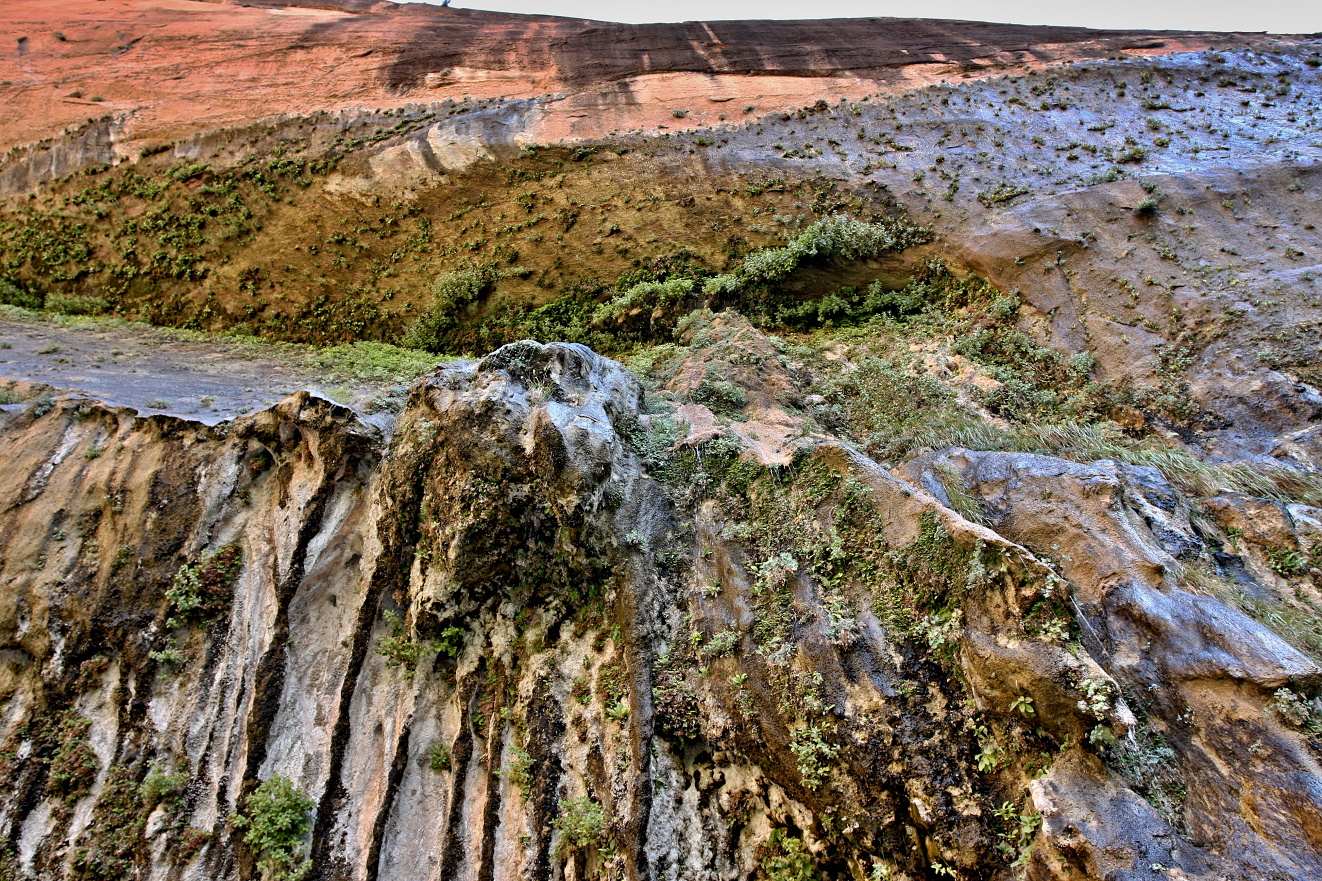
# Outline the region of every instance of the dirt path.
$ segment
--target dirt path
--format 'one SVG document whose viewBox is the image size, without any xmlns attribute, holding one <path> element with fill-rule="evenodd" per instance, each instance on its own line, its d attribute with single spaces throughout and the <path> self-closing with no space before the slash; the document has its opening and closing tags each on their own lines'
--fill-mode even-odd
<svg viewBox="0 0 1322 881">
<path fill-rule="evenodd" d="M 352 358 L 307 347 L 160 329 L 114 321 L 68 319 L 49 321 L 6 314 L 0 317 L 0 393 L 6 388 L 5 380 L 43 384 L 58 389 L 85 393 L 116 405 L 125 405 L 145 413 L 164 412 L 214 424 L 269 405 L 304 387 L 368 413 L 387 413 L 402 395 L 404 385 L 421 372 L 415 359 L 411 370 L 392 375 L 385 369 L 358 370 Z M 12 381 L 8 397 L 14 397 Z"/>
</svg>

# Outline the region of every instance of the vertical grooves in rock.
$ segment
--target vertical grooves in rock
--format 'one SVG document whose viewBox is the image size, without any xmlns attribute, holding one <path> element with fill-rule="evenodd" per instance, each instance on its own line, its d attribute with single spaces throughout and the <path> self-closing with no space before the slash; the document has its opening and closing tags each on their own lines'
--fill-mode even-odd
<svg viewBox="0 0 1322 881">
<path fill-rule="evenodd" d="M 486 796 L 483 813 L 482 851 L 476 881 L 494 881 L 494 854 L 500 820 L 500 810 L 502 802 L 501 777 L 506 746 L 505 739 L 500 733 L 503 726 L 500 721 L 502 705 L 499 701 L 493 704 L 491 718 L 488 723 L 488 741 L 490 745 L 486 770 Z M 503 695 L 503 687 L 497 694 Z"/>
<path fill-rule="evenodd" d="M 376 588 L 371 591 L 360 607 L 355 627 L 350 657 L 340 689 L 337 713 L 330 744 L 327 783 L 316 811 L 313 827 L 311 859 L 314 867 L 310 877 L 315 881 L 331 877 L 330 834 L 338 808 L 343 804 L 347 794 L 342 779 L 344 756 L 351 733 L 351 704 L 366 657 L 375 619 L 379 612 L 382 589 Z"/>
<path fill-rule="evenodd" d="M 376 881 L 379 875 L 381 850 L 387 824 L 395 802 L 400 784 L 407 766 L 411 731 L 411 722 L 404 725 L 397 742 L 387 782 L 386 791 L 378 813 L 374 821 L 372 836 L 365 865 L 365 881 Z"/>
<path fill-rule="evenodd" d="M 634 612 L 618 615 L 626 643 L 640 648 L 631 654 L 629 663 L 631 707 L 630 732 L 636 765 L 631 790 L 631 815 L 624 827 L 626 872 L 631 881 L 645 881 L 651 877 L 650 868 L 647 864 L 645 844 L 653 798 L 652 765 L 652 746 L 654 730 L 654 707 L 651 694 L 652 666 L 646 622 L 642 619 L 645 600 L 638 592 L 628 598 L 625 608 Z M 631 585 L 639 578 L 636 574 L 627 584 Z"/>
<path fill-rule="evenodd" d="M 557 796 L 563 769 L 558 748 L 562 748 L 565 731 L 563 708 L 551 692 L 549 683 L 542 679 L 527 707 L 527 718 L 536 720 L 536 724 L 530 724 L 528 749 L 534 760 L 536 771 L 531 781 L 532 791 L 527 795 L 530 806 L 529 824 L 534 833 L 532 843 L 536 851 L 528 860 L 530 881 L 548 881 L 552 878 L 550 830 L 555 817 L 558 800 Z"/>
<path fill-rule="evenodd" d="M 633 786 L 633 805 L 626 831 L 628 839 L 625 855 L 628 876 L 636 881 L 645 881 L 651 877 L 645 854 L 646 833 L 652 805 L 653 787 L 651 770 L 652 756 L 653 714 L 649 690 L 651 681 L 650 658 L 640 656 L 633 680 L 635 721 L 631 728 L 633 747 L 637 764 Z"/>
<path fill-rule="evenodd" d="M 337 814 L 350 797 L 342 778 L 346 750 L 352 733 L 352 701 L 367 657 L 375 620 L 380 613 L 382 599 L 408 578 L 413 558 L 419 505 L 422 488 L 415 476 L 417 462 L 408 457 L 400 457 L 397 465 L 387 471 L 378 487 L 374 504 L 378 515 L 373 527 L 382 545 L 355 625 L 350 657 L 341 686 L 330 745 L 326 787 L 317 808 L 313 828 L 311 855 L 312 865 L 311 881 L 322 881 L 348 874 L 348 869 L 339 867 L 332 855 L 331 834 Z M 390 461 L 389 453 L 382 461 Z M 376 860 L 371 863 L 376 872 Z"/>
<path fill-rule="evenodd" d="M 278 711 L 286 671 L 289 606 L 302 581 L 308 546 L 319 530 L 328 500 L 332 493 L 334 482 L 324 472 L 318 486 L 307 505 L 306 512 L 291 559 L 288 575 L 277 589 L 277 613 L 270 644 L 260 661 L 254 681 L 254 696 L 252 708 L 245 730 L 249 751 L 241 786 L 255 778 L 267 755 L 267 739 Z M 246 798 L 246 790 L 240 798 Z"/>
<path fill-rule="evenodd" d="M 456 877 L 460 855 L 463 851 L 462 826 L 465 791 L 466 767 L 473 754 L 473 735 L 468 721 L 481 671 L 480 666 L 478 672 L 468 678 L 462 686 L 463 692 L 457 703 L 465 707 L 465 714 L 459 726 L 457 738 L 452 748 L 451 767 L 452 783 L 446 821 L 443 831 L 439 861 L 439 878 L 447 879 Z"/>
</svg>

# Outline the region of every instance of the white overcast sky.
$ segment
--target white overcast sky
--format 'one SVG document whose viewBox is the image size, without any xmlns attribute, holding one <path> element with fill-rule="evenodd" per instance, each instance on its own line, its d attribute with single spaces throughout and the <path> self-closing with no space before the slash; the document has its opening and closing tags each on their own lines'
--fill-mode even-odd
<svg viewBox="0 0 1322 881">
<path fill-rule="evenodd" d="M 922 2 L 887 0 L 671 0 L 657 3 L 631 3 L 609 0 L 452 0 L 452 5 L 478 9 L 638 23 L 647 22 L 697 20 L 838 18 L 883 16 L 920 17 L 1120 29 L 1161 29 L 1255 31 L 1302 34 L 1322 32 L 1322 0 L 1087 0 L 1071 2 L 1056 0 L 1022 0 L 994 3 L 969 0 L 929 0 Z M 439 4 L 441 0 L 422 0 Z"/>
</svg>

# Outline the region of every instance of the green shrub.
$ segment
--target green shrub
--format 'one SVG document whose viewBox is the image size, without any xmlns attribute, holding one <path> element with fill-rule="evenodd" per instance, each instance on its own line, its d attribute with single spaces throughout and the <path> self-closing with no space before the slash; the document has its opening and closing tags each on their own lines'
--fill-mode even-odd
<svg viewBox="0 0 1322 881">
<path fill-rule="evenodd" d="M 404 333 L 401 342 L 404 347 L 432 352 L 452 351 L 455 333 L 462 319 L 465 309 L 482 298 L 500 276 L 492 263 L 448 271 L 441 274 L 432 284 L 433 301 L 427 312 L 418 318 Z"/>
<path fill-rule="evenodd" d="M 454 626 L 445 627 L 437 639 L 421 640 L 413 635 L 402 617 L 392 610 L 386 610 L 384 617 L 391 630 L 390 635 L 381 639 L 374 648 L 374 652 L 386 658 L 386 667 L 403 666 L 405 680 L 412 680 L 419 661 L 423 655 L 434 652 L 449 658 L 455 658 L 462 648 L 466 631 L 462 628 Z"/>
<path fill-rule="evenodd" d="M 1090 380 L 1093 363 L 1091 355 L 1064 353 L 1041 346 L 1021 331 L 997 327 L 974 331 L 956 342 L 955 351 L 981 364 L 1001 383 L 1000 387 L 981 395 L 982 403 L 996 414 L 1024 421 L 1046 419 L 1052 421 L 1075 418 L 1097 418 L 1112 404 L 1111 391 Z"/>
<path fill-rule="evenodd" d="M 929 237 L 923 229 L 898 221 L 868 222 L 837 214 L 815 222 L 792 240 L 788 246 L 801 259 L 815 257 L 822 260 L 837 260 L 854 261 L 878 257 L 887 252 L 898 251 L 927 241 Z"/>
<path fill-rule="evenodd" d="M 696 740 L 701 732 L 701 713 L 695 693 L 681 672 L 673 670 L 667 664 L 654 670 L 653 700 L 655 707 L 656 722 L 659 728 L 683 740 Z"/>
<path fill-rule="evenodd" d="M 740 273 L 743 279 L 754 284 L 769 284 L 782 280 L 797 269 L 802 255 L 791 247 L 762 249 L 745 257 Z"/>
<path fill-rule="evenodd" d="M 828 743 L 824 738 L 824 727 L 817 725 L 807 725 L 795 731 L 792 737 L 790 748 L 796 757 L 798 770 L 805 786 L 811 789 L 817 789 L 830 774 L 831 764 L 838 752 L 838 748 Z"/>
<path fill-rule="evenodd" d="M 6 279 L 0 279 L 0 304 L 15 306 L 28 309 L 41 309 L 44 305 L 45 298 L 39 293 L 30 291 L 20 283 Z"/>
<path fill-rule="evenodd" d="M 743 409 L 748 404 L 746 390 L 728 381 L 708 378 L 698 383 L 689 393 L 689 398 L 695 403 L 706 405 L 714 412 L 730 415 Z"/>
<path fill-rule="evenodd" d="M 1284 577 L 1292 577 L 1304 574 L 1310 567 L 1310 560 L 1307 556 L 1292 548 L 1274 547 L 1267 547 L 1265 551 L 1268 561 L 1268 566 L 1271 570 Z"/>
<path fill-rule="evenodd" d="M 386 658 L 386 667 L 404 667 L 404 680 L 412 680 L 418 661 L 430 648 L 428 644 L 413 638 L 401 616 L 392 610 L 386 610 L 385 619 L 391 630 L 390 635 L 380 640 L 373 652 Z"/>
<path fill-rule="evenodd" d="M 559 814 L 554 822 L 555 827 L 562 835 L 561 849 L 575 850 L 593 847 L 601 847 L 605 842 L 605 832 L 606 820 L 604 806 L 587 796 L 583 796 L 562 801 L 559 806 Z"/>
<path fill-rule="evenodd" d="M 431 771 L 442 772 L 450 770 L 452 763 L 452 756 L 451 749 L 445 743 L 438 741 L 432 745 L 428 752 L 428 764 Z"/>
<path fill-rule="evenodd" d="M 181 795 L 188 783 L 188 775 L 185 769 L 167 770 L 155 766 L 143 781 L 140 787 L 140 794 L 142 801 L 148 805 L 153 806 Z"/>
<path fill-rule="evenodd" d="M 1272 700 L 1268 705 L 1267 711 L 1274 714 L 1287 724 L 1305 731 L 1315 737 L 1322 737 L 1322 709 L 1318 705 L 1318 701 L 1309 699 L 1304 695 L 1295 692 L 1288 688 L 1279 688 L 1273 694 Z"/>
<path fill-rule="evenodd" d="M 46 415 L 54 409 L 55 404 L 53 395 L 49 392 L 43 392 L 28 406 L 28 413 L 34 417 L 41 417 Z"/>
<path fill-rule="evenodd" d="M 605 323 L 618 318 L 626 312 L 638 307 L 660 307 L 673 305 L 682 301 L 692 293 L 697 283 L 697 279 L 686 277 L 676 277 L 661 281 L 644 281 L 633 285 L 595 310 L 592 317 L 594 322 Z"/>
<path fill-rule="evenodd" d="M 1132 210 L 1136 215 L 1145 216 L 1149 216 L 1155 214 L 1159 204 L 1159 198 L 1154 196 L 1148 196 L 1134 205 Z"/>
<path fill-rule="evenodd" d="M 692 266 L 679 266 L 664 279 L 640 280 L 595 310 L 593 319 L 600 323 L 612 321 L 634 307 L 674 305 L 689 297 L 700 284 L 703 295 L 719 304 L 738 302 L 736 296 L 750 288 L 767 289 L 782 281 L 808 262 L 855 261 L 872 258 L 927 241 L 926 231 L 899 221 L 868 222 L 842 215 L 832 215 L 812 224 L 784 246 L 763 249 L 746 256 L 737 272 L 701 279 Z"/>
<path fill-rule="evenodd" d="M 701 650 L 701 655 L 705 658 L 719 658 L 730 654 L 738 645 L 742 634 L 736 629 L 727 629 L 716 633 L 711 636 Z"/>
<path fill-rule="evenodd" d="M 264 881 L 300 881 L 311 869 L 311 861 L 303 855 L 303 840 L 311 826 L 310 812 L 315 805 L 287 778 L 277 775 L 261 783 L 248 798 L 243 812 L 232 820 L 234 827 L 245 831 L 244 841 L 258 857 L 258 867 Z"/>
<path fill-rule="evenodd" d="M 171 617 L 166 624 L 171 627 L 213 618 L 227 610 L 232 599 L 232 587 L 242 568 L 242 551 L 238 543 L 231 543 L 213 551 L 205 552 L 197 562 L 181 566 L 166 593 L 171 609 Z"/>
<path fill-rule="evenodd" d="M 820 881 L 821 875 L 812 856 L 807 847 L 801 839 L 788 837 L 783 830 L 776 829 L 771 833 L 767 849 L 759 863 L 761 869 L 768 881 Z"/>
<path fill-rule="evenodd" d="M 100 769 L 99 760 L 88 743 L 88 734 L 92 725 L 89 720 L 70 712 L 65 717 L 56 731 L 59 745 L 51 759 L 48 779 L 51 790 L 72 801 L 90 789 Z"/>
<path fill-rule="evenodd" d="M 82 315 L 98 315 L 110 311 L 111 305 L 106 299 L 101 297 L 74 295 L 53 295 L 45 298 L 45 309 L 61 314 L 77 316 Z"/>
<path fill-rule="evenodd" d="M 529 752 L 520 746 L 515 745 L 510 748 L 508 761 L 505 767 L 501 769 L 500 774 L 523 793 L 527 793 L 531 785 L 530 771 L 532 764 L 532 758 Z"/>
</svg>

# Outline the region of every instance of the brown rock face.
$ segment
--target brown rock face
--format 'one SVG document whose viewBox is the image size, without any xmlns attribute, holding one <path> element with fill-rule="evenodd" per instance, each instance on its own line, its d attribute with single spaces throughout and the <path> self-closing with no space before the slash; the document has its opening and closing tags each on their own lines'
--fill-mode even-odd
<svg viewBox="0 0 1322 881">
<path fill-rule="evenodd" d="M 739 114 L 750 102 L 762 113 L 916 84 L 943 76 L 996 71 L 1014 65 L 1200 47 L 1225 41 L 1225 36 L 1151 32 L 1116 32 L 911 19 L 875 19 L 797 22 L 731 22 L 631 25 L 383 2 L 234 3 L 205 0 L 13 0 L 0 7 L 0 30 L 9 42 L 0 58 L 0 150 L 57 135 L 63 128 L 105 117 L 119 156 L 132 152 L 127 142 L 170 141 L 207 129 L 237 126 L 278 115 L 340 109 L 389 107 L 459 98 L 555 96 L 532 138 L 543 143 L 566 137 L 597 137 L 614 130 L 692 127 Z M 683 120 L 671 112 L 689 108 Z"/>
<path fill-rule="evenodd" d="M 780 865 L 847 876 L 1068 879 L 1145 878 L 1156 864 L 1201 880 L 1315 876 L 1322 864 L 1318 759 L 1306 736 L 1319 667 L 1270 630 L 1201 590 L 1171 555 L 1194 562 L 1218 536 L 1192 527 L 1190 502 L 1150 468 L 958 449 L 913 460 L 899 476 L 829 437 L 804 438 L 790 464 L 761 467 L 754 431 L 794 378 L 750 379 L 749 421 L 689 449 L 628 371 L 580 345 L 523 342 L 439 368 L 415 385 L 389 439 L 347 409 L 307 393 L 218 428 L 68 397 L 36 399 L 0 412 L 0 641 L 1 739 L 0 866 L 11 879 L 255 879 L 272 866 L 326 881 L 448 879 L 772 877 Z M 264 823 L 258 782 L 278 778 L 306 799 L 282 851 L 244 830 Z M 694 355 L 729 357 L 774 346 L 749 325 L 690 327 Z M 981 506 L 983 526 L 946 505 L 955 491 Z"/>
</svg>

